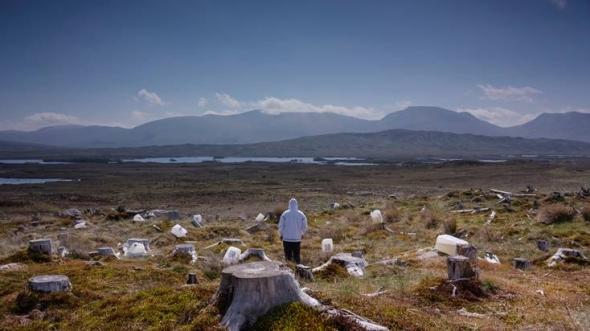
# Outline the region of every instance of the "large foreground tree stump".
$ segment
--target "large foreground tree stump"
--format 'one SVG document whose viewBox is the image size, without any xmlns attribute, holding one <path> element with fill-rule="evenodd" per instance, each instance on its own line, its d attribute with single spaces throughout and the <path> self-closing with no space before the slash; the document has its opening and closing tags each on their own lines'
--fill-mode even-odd
<svg viewBox="0 0 590 331">
<path fill-rule="evenodd" d="M 245 326 L 253 324 L 257 318 L 263 315 L 274 307 L 291 302 L 299 301 L 310 306 L 318 306 L 319 302 L 301 291 L 290 270 L 283 267 L 278 262 L 263 261 L 237 265 L 228 267 L 223 270 L 219 289 L 215 296 L 215 304 L 224 315 L 221 324 L 231 331 L 239 331 Z"/>
<path fill-rule="evenodd" d="M 39 276 L 36 276 L 29 279 L 28 284 L 29 289 L 35 292 L 41 292 L 45 293 L 56 292 L 62 292 L 71 290 L 72 286 L 67 276 L 59 275 L 43 275 Z"/>
<path fill-rule="evenodd" d="M 28 246 L 29 251 L 38 253 L 43 254 L 51 255 L 52 253 L 52 243 L 51 239 L 36 239 L 38 240 L 33 240 L 29 241 L 29 248 Z"/>
<path fill-rule="evenodd" d="M 261 261 L 231 266 L 224 269 L 222 273 L 221 284 L 214 298 L 215 303 L 221 313 L 225 315 L 220 323 L 230 331 L 238 331 L 252 324 L 260 317 L 276 306 L 293 302 L 300 302 L 317 310 L 323 315 L 333 318 L 343 319 L 357 326 L 359 330 L 374 331 L 387 331 L 387 328 L 349 311 L 323 305 L 300 289 L 291 271 L 278 262 L 268 261 Z"/>
<path fill-rule="evenodd" d="M 461 255 L 455 256 L 449 256 L 447 259 L 448 277 L 450 281 L 469 280 L 477 278 L 477 273 L 473 269 L 469 258 Z"/>
</svg>

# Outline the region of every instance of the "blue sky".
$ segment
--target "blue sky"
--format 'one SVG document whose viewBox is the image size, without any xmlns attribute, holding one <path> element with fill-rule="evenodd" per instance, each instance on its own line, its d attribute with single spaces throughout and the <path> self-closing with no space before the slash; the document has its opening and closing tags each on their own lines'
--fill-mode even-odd
<svg viewBox="0 0 590 331">
<path fill-rule="evenodd" d="M 468 111 L 479 117 L 504 126 L 521 123 L 543 112 L 590 111 L 590 0 L 500 0 L 320 1 L 50 1 L 0 0 L 0 129 L 34 129 L 42 126 L 71 123 L 131 126 L 158 118 L 211 112 L 229 114 L 257 108 L 272 113 L 290 111 L 331 111 L 364 118 L 377 118 L 410 105 L 435 105 L 459 111 Z"/>
</svg>

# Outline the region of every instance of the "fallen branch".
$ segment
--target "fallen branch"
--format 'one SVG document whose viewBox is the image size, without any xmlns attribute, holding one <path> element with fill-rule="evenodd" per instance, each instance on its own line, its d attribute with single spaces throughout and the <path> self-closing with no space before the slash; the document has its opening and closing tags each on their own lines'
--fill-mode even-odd
<svg viewBox="0 0 590 331">
<path fill-rule="evenodd" d="M 516 193 L 505 191 L 494 189 L 490 189 L 491 192 L 503 195 L 505 196 L 505 195 L 517 197 L 536 197 L 536 194 L 532 193 Z"/>
<path fill-rule="evenodd" d="M 489 225 L 494 220 L 496 216 L 496 213 L 493 209 L 489 216 L 486 222 L 485 221 L 485 225 Z"/>
<path fill-rule="evenodd" d="M 225 238 L 204 248 L 205 249 L 209 249 L 222 244 L 227 244 L 229 245 L 238 244 L 243 246 L 244 244 L 242 240 L 241 239 L 231 238 Z"/>
<path fill-rule="evenodd" d="M 454 210 L 450 212 L 453 213 L 469 213 L 473 214 L 483 212 L 489 211 L 491 209 L 489 208 L 474 208 L 472 209 L 468 209 Z"/>
</svg>

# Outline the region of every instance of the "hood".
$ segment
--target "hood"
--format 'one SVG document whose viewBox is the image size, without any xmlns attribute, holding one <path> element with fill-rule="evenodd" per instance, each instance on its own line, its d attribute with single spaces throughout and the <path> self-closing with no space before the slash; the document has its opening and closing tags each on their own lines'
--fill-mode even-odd
<svg viewBox="0 0 590 331">
<path fill-rule="evenodd" d="M 298 209 L 298 203 L 296 199 L 294 198 L 292 198 L 289 202 L 289 210 L 292 211 L 297 211 Z"/>
</svg>

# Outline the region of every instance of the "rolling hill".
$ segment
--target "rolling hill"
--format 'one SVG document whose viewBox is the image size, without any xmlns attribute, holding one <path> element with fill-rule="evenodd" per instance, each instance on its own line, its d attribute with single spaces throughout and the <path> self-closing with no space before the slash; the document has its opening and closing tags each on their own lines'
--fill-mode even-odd
<svg viewBox="0 0 590 331">
<path fill-rule="evenodd" d="M 465 133 L 492 136 L 564 139 L 590 142 L 590 114 L 574 113 L 552 114 L 543 114 L 530 122 L 522 125 L 508 128 L 499 127 L 479 119 L 468 113 L 461 113 L 436 107 L 410 107 L 404 110 L 392 113 L 379 120 L 367 120 L 331 113 L 292 113 L 270 114 L 256 110 L 229 116 L 214 115 L 175 117 L 149 122 L 130 129 L 100 126 L 59 126 L 43 128 L 33 132 L 4 131 L 0 132 L 0 140 L 34 144 L 42 144 L 67 147 L 99 148 L 104 147 L 133 147 L 159 145 L 198 144 L 245 144 L 276 141 L 318 135 L 338 133 L 365 133 L 396 129 L 445 132 L 461 134 Z"/>
<path fill-rule="evenodd" d="M 581 156 L 590 157 L 590 143 L 542 138 L 532 139 L 509 137 L 493 137 L 480 135 L 447 133 L 443 132 L 406 130 L 395 129 L 374 133 L 343 133 L 313 136 L 280 141 L 249 144 L 210 145 L 196 145 L 186 144 L 182 145 L 86 149 L 64 148 L 57 150 L 53 147 L 48 150 L 42 147 L 21 151 L 5 150 L 0 143 L 0 158 L 37 157 L 64 160 L 72 159 L 77 160 L 91 159 L 116 160 L 124 158 L 156 157 L 207 156 L 217 156 L 221 157 L 234 156 L 315 157 L 354 157 L 388 159 L 407 159 L 427 157 L 462 158 L 507 157 L 519 157 L 526 154 L 535 154 L 541 156 Z"/>
</svg>

